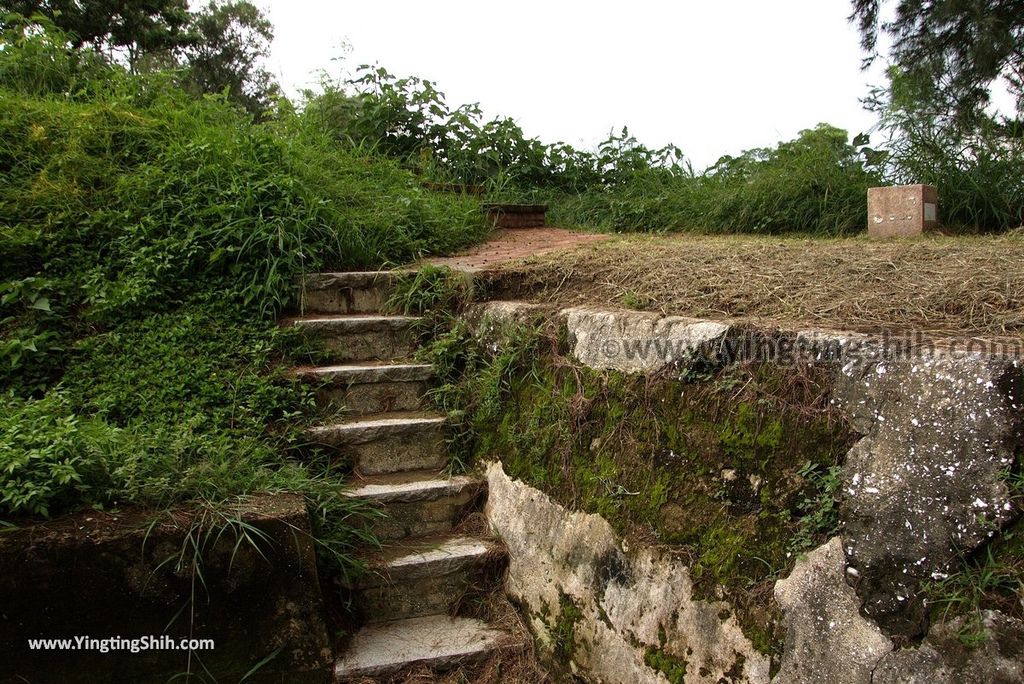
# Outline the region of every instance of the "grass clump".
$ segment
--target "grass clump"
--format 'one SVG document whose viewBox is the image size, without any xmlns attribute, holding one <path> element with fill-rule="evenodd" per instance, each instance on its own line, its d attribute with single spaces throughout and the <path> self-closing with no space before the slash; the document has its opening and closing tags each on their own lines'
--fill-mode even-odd
<svg viewBox="0 0 1024 684">
<path fill-rule="evenodd" d="M 984 611 L 998 611 L 1011 618 L 1024 619 L 1024 519 L 1019 519 L 994 537 L 985 545 L 959 561 L 948 576 L 928 582 L 923 588 L 926 599 L 931 608 L 931 621 L 948 621 L 964 616 L 958 637 L 965 646 L 979 646 L 988 640 Z M 1020 475 L 1015 473 L 1011 482 L 1016 505 L 1020 504 L 1022 494 Z"/>
<path fill-rule="evenodd" d="M 797 233 L 831 236 L 860 233 L 864 228 L 867 187 L 879 184 L 879 178 L 867 168 L 858 148 L 849 142 L 847 132 L 823 123 L 815 128 L 803 131 L 796 139 L 768 148 L 749 150 L 736 157 L 725 156 L 701 175 L 679 168 L 652 167 L 632 169 L 624 176 L 570 195 L 553 192 L 544 197 L 552 205 L 551 220 L 555 225 L 594 226 L 617 232 L 658 232 L 687 230 L 705 233 L 743 233 L 766 234 Z"/>
</svg>

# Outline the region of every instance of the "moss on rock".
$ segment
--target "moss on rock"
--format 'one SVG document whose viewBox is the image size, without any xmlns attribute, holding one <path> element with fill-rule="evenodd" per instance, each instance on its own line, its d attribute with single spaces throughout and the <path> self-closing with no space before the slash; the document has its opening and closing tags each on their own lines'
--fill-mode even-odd
<svg viewBox="0 0 1024 684">
<path fill-rule="evenodd" d="M 766 653 L 776 649 L 770 584 L 789 569 L 799 552 L 825 540 L 830 530 L 823 525 L 832 502 L 832 490 L 822 491 L 826 479 L 809 474 L 826 473 L 842 460 L 853 441 L 853 434 L 829 406 L 830 381 L 826 370 L 768 364 L 735 365 L 693 373 L 677 369 L 654 376 L 634 376 L 592 370 L 570 360 L 552 330 L 544 340 L 519 328 L 504 336 L 505 342 L 468 354 L 480 360 L 458 392 L 473 434 L 470 450 L 476 458 L 501 459 L 508 474 L 544 491 L 569 508 L 602 515 L 623 537 L 670 546 L 689 558 L 697 596 L 729 597 L 748 636 Z"/>
</svg>

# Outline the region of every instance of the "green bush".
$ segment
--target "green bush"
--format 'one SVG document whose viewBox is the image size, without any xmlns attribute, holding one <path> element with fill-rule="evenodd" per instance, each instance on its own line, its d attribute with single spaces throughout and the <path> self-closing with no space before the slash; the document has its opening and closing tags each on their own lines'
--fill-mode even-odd
<svg viewBox="0 0 1024 684">
<path fill-rule="evenodd" d="M 892 184 L 930 184 L 938 187 L 940 219 L 944 227 L 968 231 L 999 232 L 1024 226 L 1024 121 L 993 117 L 981 112 L 965 119 L 948 116 L 937 104 L 929 99 L 912 79 L 892 69 L 888 89 L 876 89 L 868 102 L 881 117 L 883 130 L 888 134 L 885 181 Z"/>
<path fill-rule="evenodd" d="M 834 235 L 864 230 L 867 186 L 880 183 L 878 174 L 866 168 L 867 151 L 849 142 L 846 131 L 823 124 L 773 148 L 749 150 L 738 157 L 724 157 L 705 173 L 696 175 L 673 144 L 654 150 L 639 143 L 626 128 L 612 134 L 593 151 L 579 150 L 563 143 L 549 144 L 525 136 L 521 128 L 509 119 L 484 120 L 476 104 L 451 109 L 434 83 L 416 78 L 396 78 L 384 69 L 365 67 L 359 77 L 343 86 L 331 85 L 318 95 L 308 95 L 306 111 L 337 139 L 357 149 L 374 149 L 435 180 L 483 185 L 493 201 L 548 202 L 553 224 L 631 231 L 694 230 L 727 233 L 767 233 L 800 232 Z"/>
<path fill-rule="evenodd" d="M 0 510 L 48 515 L 50 511 L 76 504 L 82 499 L 88 500 L 110 484 L 109 450 L 117 431 L 99 420 L 80 417 L 71 412 L 65 399 L 60 394 L 51 394 L 40 400 L 22 400 L 12 395 L 5 396 L 5 410 L 0 415 Z"/>
<path fill-rule="evenodd" d="M 549 195 L 553 222 L 560 225 L 591 225 L 621 232 L 689 230 L 714 233 L 751 233 L 774 234 L 792 232 L 826 235 L 852 234 L 863 230 L 866 213 L 866 188 L 879 182 L 877 175 L 866 168 L 859 149 L 847 141 L 847 132 L 824 124 L 802 132 L 796 139 L 771 149 L 750 150 L 738 157 L 724 157 L 704 174 L 683 173 L 679 168 L 654 166 L 623 173 L 616 183 L 592 188 L 575 196 Z"/>
</svg>

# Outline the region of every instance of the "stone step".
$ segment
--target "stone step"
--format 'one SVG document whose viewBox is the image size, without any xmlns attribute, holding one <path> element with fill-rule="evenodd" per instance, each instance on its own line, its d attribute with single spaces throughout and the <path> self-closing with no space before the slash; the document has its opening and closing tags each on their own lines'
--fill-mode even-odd
<svg viewBox="0 0 1024 684">
<path fill-rule="evenodd" d="M 395 281 L 395 274 L 388 271 L 371 271 L 365 272 L 315 273 L 304 276 L 300 281 L 300 311 L 307 313 L 340 314 L 379 313 L 384 311 Z"/>
<path fill-rule="evenodd" d="M 318 315 L 285 319 L 284 324 L 298 327 L 306 335 L 320 340 L 326 347 L 332 360 L 337 362 L 402 359 L 411 356 L 417 345 L 416 324 L 421 318 L 412 316 L 363 315 Z"/>
<path fill-rule="evenodd" d="M 440 469 L 447 465 L 448 458 L 445 441 L 445 417 L 436 414 L 421 412 L 396 412 L 362 416 L 336 423 L 312 428 L 306 433 L 312 442 L 335 450 L 348 459 L 355 471 L 362 475 L 374 475 L 411 470 Z"/>
<path fill-rule="evenodd" d="M 358 681 L 362 678 L 385 677 L 405 669 L 424 666 L 438 672 L 481 661 L 489 656 L 518 646 L 510 634 L 476 619 L 435 615 L 368 625 L 355 635 L 343 657 L 335 664 L 335 678 L 337 682 Z"/>
<path fill-rule="evenodd" d="M 383 413 L 393 411 L 415 411 L 422 408 L 430 380 L 433 376 L 433 366 L 425 364 L 377 362 L 365 362 L 317 367 L 296 368 L 295 376 L 304 381 L 317 385 L 316 400 L 319 407 L 355 414 Z"/>
<path fill-rule="evenodd" d="M 437 535 L 429 537 L 419 537 L 383 546 L 380 552 L 366 558 L 369 571 L 349 586 L 354 609 L 369 622 L 380 622 L 442 613 L 451 614 L 470 589 L 481 591 L 495 588 L 504 556 L 503 548 L 492 540 L 458 535 Z"/>
<path fill-rule="evenodd" d="M 487 489 L 485 480 L 467 476 L 445 477 L 435 471 L 424 470 L 366 477 L 359 480 L 353 488 L 344 492 L 344 496 L 375 504 L 385 510 L 386 516 L 373 520 L 372 529 L 376 537 L 384 543 L 415 536 L 423 536 L 450 531 L 475 508 Z"/>
</svg>

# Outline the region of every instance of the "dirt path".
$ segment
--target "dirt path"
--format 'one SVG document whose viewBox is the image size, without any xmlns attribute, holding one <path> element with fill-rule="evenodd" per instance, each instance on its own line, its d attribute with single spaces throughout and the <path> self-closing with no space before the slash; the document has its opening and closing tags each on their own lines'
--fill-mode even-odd
<svg viewBox="0 0 1024 684">
<path fill-rule="evenodd" d="M 603 240 L 610 236 L 604 234 L 582 233 L 559 228 L 547 227 L 543 228 L 497 229 L 487 241 L 455 256 L 425 259 L 425 263 L 453 268 L 458 270 L 479 271 L 496 267 L 508 262 L 526 257 L 570 250 L 581 245 Z"/>
</svg>

